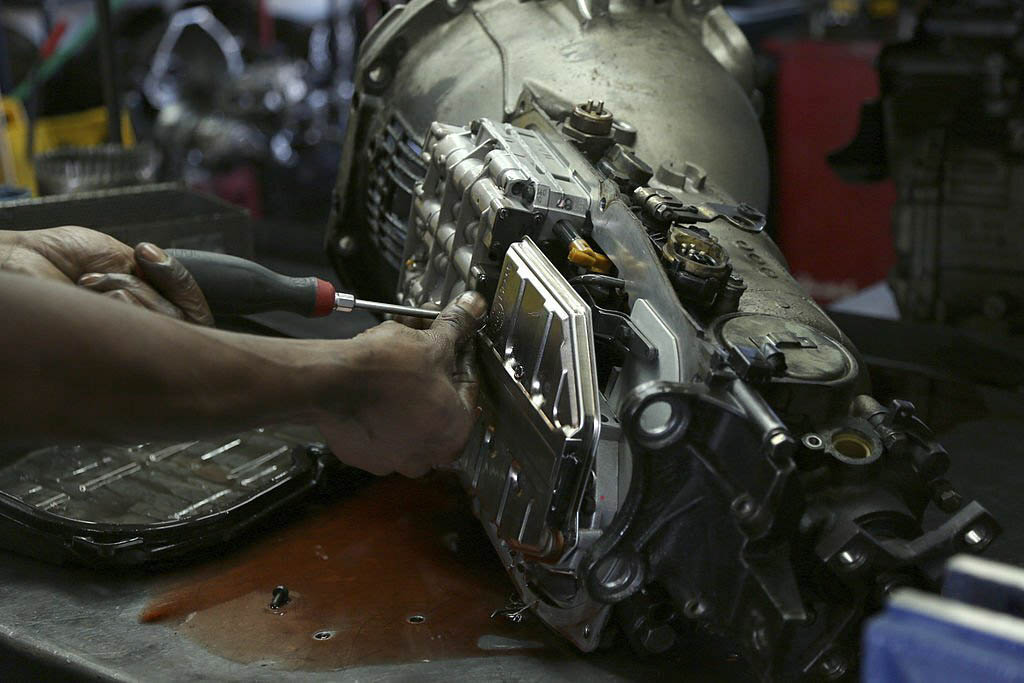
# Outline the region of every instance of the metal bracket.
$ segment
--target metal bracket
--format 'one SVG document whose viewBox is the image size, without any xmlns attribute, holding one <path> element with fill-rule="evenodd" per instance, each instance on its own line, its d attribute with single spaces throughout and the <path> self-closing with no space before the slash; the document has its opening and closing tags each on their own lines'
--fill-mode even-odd
<svg viewBox="0 0 1024 683">
<path fill-rule="evenodd" d="M 657 360 L 658 350 L 644 334 L 637 328 L 629 317 L 625 314 L 591 305 L 591 309 L 594 329 L 595 337 L 609 339 L 623 346 L 632 354 L 642 360 L 649 361 Z"/>
<path fill-rule="evenodd" d="M 766 225 L 766 216 L 755 208 L 747 204 L 734 205 L 715 203 L 703 203 L 694 205 L 685 205 L 674 211 L 677 216 L 675 220 L 680 221 L 709 222 L 719 218 L 724 218 L 738 228 L 753 233 L 758 233 L 763 231 Z"/>
</svg>

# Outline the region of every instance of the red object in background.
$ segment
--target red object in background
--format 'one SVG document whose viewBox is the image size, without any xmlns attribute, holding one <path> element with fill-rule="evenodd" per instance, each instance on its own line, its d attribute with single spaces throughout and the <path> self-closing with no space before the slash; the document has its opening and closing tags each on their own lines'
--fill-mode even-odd
<svg viewBox="0 0 1024 683">
<path fill-rule="evenodd" d="M 825 303 L 883 280 L 895 262 L 891 233 L 891 210 L 897 196 L 892 181 L 862 184 L 845 183 L 829 168 L 826 155 L 847 145 L 857 133 L 861 103 L 878 96 L 878 77 L 873 63 L 881 46 L 876 43 L 829 43 L 813 41 L 767 41 L 761 48 L 777 57 L 776 112 L 776 173 L 778 228 L 778 241 L 795 276 L 816 299 Z"/>
<path fill-rule="evenodd" d="M 262 186 L 258 170 L 252 166 L 241 165 L 227 171 L 219 172 L 202 182 L 192 183 L 193 188 L 208 192 L 232 204 L 247 209 L 252 217 L 257 219 L 263 217 L 263 209 Z"/>
</svg>

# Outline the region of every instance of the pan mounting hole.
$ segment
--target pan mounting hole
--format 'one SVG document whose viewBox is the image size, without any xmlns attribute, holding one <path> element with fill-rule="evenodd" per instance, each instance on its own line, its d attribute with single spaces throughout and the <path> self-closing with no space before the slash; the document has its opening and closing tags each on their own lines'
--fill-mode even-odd
<svg viewBox="0 0 1024 683">
<path fill-rule="evenodd" d="M 423 624 L 426 620 L 425 615 L 415 614 L 407 617 L 407 622 L 411 624 Z"/>
</svg>

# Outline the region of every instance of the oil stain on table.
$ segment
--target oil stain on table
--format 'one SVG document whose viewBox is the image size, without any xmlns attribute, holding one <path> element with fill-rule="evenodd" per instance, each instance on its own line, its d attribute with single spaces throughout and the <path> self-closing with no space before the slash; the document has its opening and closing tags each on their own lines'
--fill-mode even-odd
<svg viewBox="0 0 1024 683">
<path fill-rule="evenodd" d="M 174 623 L 179 632 L 214 653 L 234 661 L 292 669 L 329 670 L 368 665 L 510 654 L 509 650 L 540 657 L 566 656 L 565 646 L 533 618 L 517 624 L 490 614 L 505 605 L 512 587 L 478 521 L 470 514 L 465 495 L 450 476 L 435 475 L 419 480 L 391 477 L 375 481 L 349 497 L 311 509 L 305 516 L 270 532 L 263 538 L 223 558 L 175 576 L 164 593 L 154 598 L 139 618 L 143 622 Z M 291 600 L 279 609 L 270 609 L 272 590 L 279 585 L 287 586 Z"/>
</svg>

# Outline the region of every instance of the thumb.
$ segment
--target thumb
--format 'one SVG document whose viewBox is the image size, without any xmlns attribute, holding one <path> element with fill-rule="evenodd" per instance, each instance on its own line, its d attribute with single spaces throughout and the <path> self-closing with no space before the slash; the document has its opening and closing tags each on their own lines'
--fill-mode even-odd
<svg viewBox="0 0 1024 683">
<path fill-rule="evenodd" d="M 187 269 L 179 262 L 157 246 L 150 243 L 139 243 L 134 250 L 135 260 L 139 274 L 168 300 L 182 310 L 188 320 L 202 325 L 213 326 L 214 319 L 203 293 Z"/>
<path fill-rule="evenodd" d="M 487 304 L 485 299 L 478 293 L 470 291 L 462 294 L 453 301 L 439 314 L 430 327 L 430 331 L 438 340 L 446 343 L 453 348 L 458 346 L 472 335 L 479 327 L 487 312 Z"/>
</svg>

